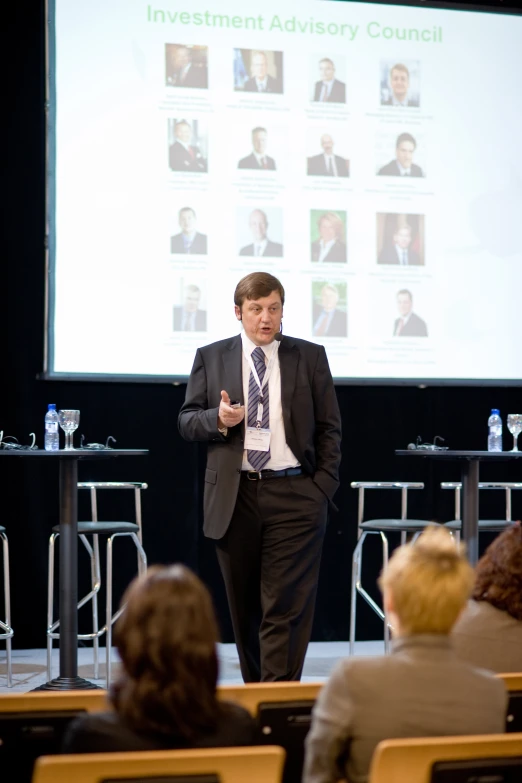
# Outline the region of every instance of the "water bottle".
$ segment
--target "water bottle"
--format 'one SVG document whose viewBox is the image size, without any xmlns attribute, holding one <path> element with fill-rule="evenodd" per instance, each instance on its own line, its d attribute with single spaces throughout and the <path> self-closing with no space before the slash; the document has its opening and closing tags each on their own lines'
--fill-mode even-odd
<svg viewBox="0 0 522 783">
<path fill-rule="evenodd" d="M 488 420 L 489 433 L 488 434 L 488 451 L 495 452 L 502 452 L 502 422 L 499 411 L 498 409 L 492 409 L 491 414 Z"/>
<path fill-rule="evenodd" d="M 45 416 L 45 425 L 44 448 L 48 451 L 55 451 L 59 450 L 59 422 L 58 415 L 55 404 L 48 404 L 48 410 Z"/>
</svg>

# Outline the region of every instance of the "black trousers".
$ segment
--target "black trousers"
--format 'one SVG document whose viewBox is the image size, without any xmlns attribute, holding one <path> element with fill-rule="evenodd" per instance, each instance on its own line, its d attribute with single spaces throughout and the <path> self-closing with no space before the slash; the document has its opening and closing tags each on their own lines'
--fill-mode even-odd
<svg viewBox="0 0 522 783">
<path fill-rule="evenodd" d="M 242 475 L 236 506 L 226 535 L 216 542 L 218 560 L 224 579 L 242 675 L 245 682 L 290 680 L 300 679 L 312 628 L 321 554 L 327 518 L 327 499 L 308 475 L 250 481 Z"/>
</svg>

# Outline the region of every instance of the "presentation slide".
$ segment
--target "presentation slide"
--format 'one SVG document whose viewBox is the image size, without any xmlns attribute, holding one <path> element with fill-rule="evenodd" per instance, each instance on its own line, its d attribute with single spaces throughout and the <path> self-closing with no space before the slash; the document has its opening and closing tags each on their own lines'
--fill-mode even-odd
<svg viewBox="0 0 522 783">
<path fill-rule="evenodd" d="M 339 382 L 519 381 L 522 377 L 520 301 L 522 292 L 522 68 L 522 16 L 364 3 L 327 1 L 175 0 L 56 0 L 50 14 L 49 239 L 48 377 L 97 377 L 183 381 L 189 376 L 197 347 L 238 333 L 241 327 L 234 315 L 233 296 L 236 283 L 249 272 L 264 271 L 277 275 L 286 290 L 283 333 L 324 344 L 334 378 Z"/>
</svg>

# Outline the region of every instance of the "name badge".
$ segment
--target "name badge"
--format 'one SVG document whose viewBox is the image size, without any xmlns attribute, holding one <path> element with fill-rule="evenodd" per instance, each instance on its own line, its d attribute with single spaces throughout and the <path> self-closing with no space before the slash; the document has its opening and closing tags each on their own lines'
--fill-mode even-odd
<svg viewBox="0 0 522 783">
<path fill-rule="evenodd" d="M 253 450 L 266 452 L 269 451 L 270 445 L 270 430 L 256 427 L 247 427 L 246 430 L 244 448 L 248 450 Z"/>
</svg>

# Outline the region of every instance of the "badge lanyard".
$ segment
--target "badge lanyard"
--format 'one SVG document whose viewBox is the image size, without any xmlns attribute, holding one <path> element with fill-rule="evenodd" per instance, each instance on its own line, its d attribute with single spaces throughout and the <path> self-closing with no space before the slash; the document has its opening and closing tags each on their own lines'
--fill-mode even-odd
<svg viewBox="0 0 522 783">
<path fill-rule="evenodd" d="M 260 380 L 251 355 L 244 348 L 244 355 L 247 360 L 254 378 L 259 390 L 256 427 L 259 429 L 261 427 L 263 412 L 263 391 L 267 386 L 274 364 L 278 348 L 278 342 L 275 342 L 271 352 L 263 380 L 263 384 L 261 384 Z"/>
</svg>

